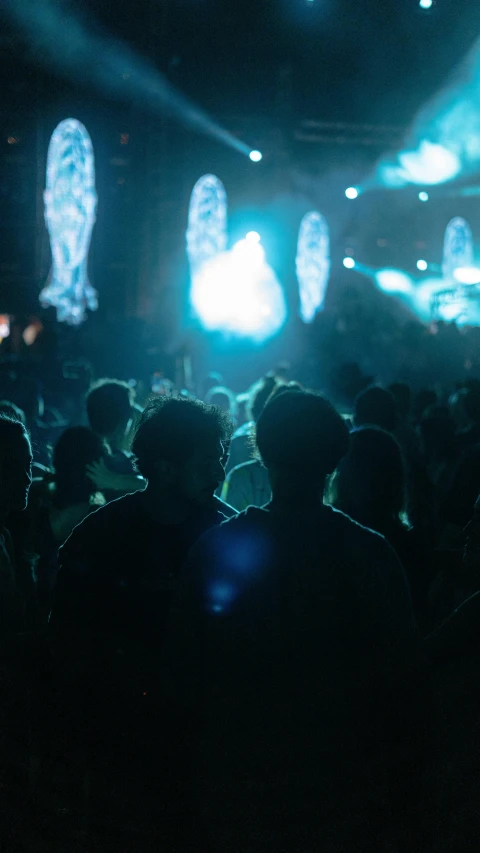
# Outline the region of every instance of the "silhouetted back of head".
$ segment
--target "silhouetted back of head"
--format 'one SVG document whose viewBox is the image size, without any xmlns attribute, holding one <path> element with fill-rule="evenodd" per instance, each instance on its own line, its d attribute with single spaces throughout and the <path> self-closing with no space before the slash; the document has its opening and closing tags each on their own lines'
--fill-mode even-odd
<svg viewBox="0 0 480 853">
<path fill-rule="evenodd" d="M 370 425 L 374 425 L 388 431 L 393 431 L 397 423 L 396 403 L 393 394 L 386 390 L 378 386 L 372 386 L 359 394 L 355 400 L 354 413 L 354 421 L 356 426 Z"/>
<path fill-rule="evenodd" d="M 350 449 L 338 466 L 333 485 L 333 501 L 336 506 L 362 523 L 374 526 L 375 519 L 379 517 L 397 517 L 404 507 L 405 501 L 405 475 L 401 449 L 395 438 L 389 433 L 377 427 L 362 427 L 352 431 L 350 435 Z"/>
<path fill-rule="evenodd" d="M 215 386 L 208 391 L 205 397 L 205 403 L 216 406 L 224 411 L 233 417 L 236 416 L 237 405 L 235 395 L 226 386 Z"/>
<path fill-rule="evenodd" d="M 26 416 L 23 410 L 18 406 L 14 403 L 8 400 L 0 400 L 0 415 L 3 415 L 15 421 L 18 421 L 25 425 L 26 425 Z"/>
<path fill-rule="evenodd" d="M 403 418 L 408 418 L 411 410 L 412 396 L 411 388 L 408 384 L 400 382 L 396 382 L 389 385 L 387 389 L 394 397 L 398 415 Z"/>
<path fill-rule="evenodd" d="M 103 437 L 111 436 L 120 426 L 125 426 L 132 415 L 133 395 L 132 389 L 127 383 L 116 380 L 102 379 L 93 385 L 88 392 L 86 399 L 86 407 L 88 419 L 91 429 L 99 435 Z"/>
<path fill-rule="evenodd" d="M 328 400 L 320 395 L 299 390 L 290 390 L 275 396 L 264 409 L 257 424 L 256 439 L 259 452 L 263 461 L 267 468 L 273 467 L 296 479 L 303 477 L 321 479 L 334 470 L 349 447 L 349 435 L 347 426 L 336 410 Z"/>
<path fill-rule="evenodd" d="M 88 465 L 101 459 L 104 454 L 104 446 L 101 438 L 87 427 L 78 426 L 65 430 L 56 443 L 53 453 L 53 464 L 55 471 L 55 481 L 56 487 L 53 503 L 59 508 L 88 501 L 91 495 L 95 493 L 96 489 L 91 480 L 87 477 L 86 470 Z"/>
<path fill-rule="evenodd" d="M 178 464 L 187 461 L 204 442 L 218 441 L 225 443 L 230 440 L 233 425 L 228 415 L 217 407 L 207 404 L 195 399 L 156 397 L 149 401 L 140 419 L 132 445 L 132 450 L 136 458 L 138 470 L 147 479 L 154 477 L 158 463 L 164 461 Z"/>
</svg>

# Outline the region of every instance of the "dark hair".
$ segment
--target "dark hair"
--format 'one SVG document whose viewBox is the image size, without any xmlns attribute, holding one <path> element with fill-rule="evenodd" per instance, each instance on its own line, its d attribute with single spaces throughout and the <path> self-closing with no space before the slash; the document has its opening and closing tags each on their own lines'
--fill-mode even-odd
<svg viewBox="0 0 480 853">
<path fill-rule="evenodd" d="M 217 439 L 224 443 L 230 441 L 233 425 L 228 414 L 215 406 L 209 405 L 198 400 L 179 397 L 161 397 L 157 396 L 148 402 L 139 422 L 132 445 L 132 450 L 136 458 L 137 467 L 141 474 L 148 479 L 154 474 L 155 463 L 160 460 L 181 463 L 191 457 L 195 450 L 204 440 Z"/>
<path fill-rule="evenodd" d="M 21 436 L 25 438 L 30 442 L 30 435 L 24 423 L 20 420 L 9 416 L 8 414 L 0 413 L 0 454 L 7 455 L 9 451 L 9 444 Z"/>
<path fill-rule="evenodd" d="M 354 407 L 354 421 L 356 426 L 369 425 L 377 426 L 389 432 L 395 429 L 397 422 L 397 416 L 395 399 L 392 393 L 378 386 L 371 386 L 363 391 L 356 397 Z"/>
<path fill-rule="evenodd" d="M 265 407 L 257 423 L 256 437 L 258 450 L 266 467 L 273 465 L 289 470 L 293 474 L 314 472 L 317 476 L 324 477 L 335 469 L 343 455 L 347 452 L 349 445 L 349 436 L 348 429 L 344 421 L 330 402 L 321 395 L 299 390 L 289 390 L 276 395 Z"/>
<path fill-rule="evenodd" d="M 86 407 L 89 423 L 92 430 L 102 437 L 107 437 L 113 433 L 119 425 L 128 421 L 132 414 L 133 398 L 133 390 L 127 383 L 111 379 L 102 379 L 91 386 L 86 397 Z"/>
<path fill-rule="evenodd" d="M 397 411 L 402 417 L 406 417 L 410 414 L 412 399 L 412 392 L 410 387 L 407 383 L 397 382 L 393 382 L 386 388 L 394 397 L 396 405 Z"/>
<path fill-rule="evenodd" d="M 269 398 L 278 385 L 280 384 L 274 376 L 268 375 L 258 382 L 252 390 L 249 408 L 252 419 L 257 422 Z"/>
<path fill-rule="evenodd" d="M 12 420 L 21 422 L 22 424 L 26 425 L 26 416 L 23 410 L 18 406 L 14 403 L 8 400 L 0 400 L 0 415 L 5 415 Z"/>
<path fill-rule="evenodd" d="M 465 411 L 469 419 L 475 422 L 480 421 L 480 388 L 478 384 L 472 382 L 468 389 L 463 401 Z"/>
<path fill-rule="evenodd" d="M 57 508 L 61 508 L 86 501 L 98 490 L 85 473 L 88 465 L 102 458 L 105 452 L 102 439 L 95 433 L 87 427 L 79 426 L 66 429 L 59 438 L 54 448 L 53 458 L 55 490 L 53 502 Z"/>
<path fill-rule="evenodd" d="M 347 514 L 351 511 L 355 518 L 368 526 L 373 525 L 375 519 L 378 515 L 398 518 L 405 506 L 405 472 L 401 449 L 396 439 L 389 433 L 375 426 L 355 428 L 350 435 L 350 449 L 338 466 L 333 485 L 334 503 Z"/>
</svg>

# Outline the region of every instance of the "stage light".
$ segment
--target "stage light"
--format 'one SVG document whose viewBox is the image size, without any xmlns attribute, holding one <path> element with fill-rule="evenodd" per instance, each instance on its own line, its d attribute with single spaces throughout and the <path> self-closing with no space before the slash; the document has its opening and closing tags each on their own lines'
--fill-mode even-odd
<svg viewBox="0 0 480 853">
<path fill-rule="evenodd" d="M 188 224 L 186 234 L 187 251 L 192 279 L 195 274 L 205 263 L 226 250 L 227 244 L 227 197 L 225 188 L 219 178 L 212 174 L 205 174 L 195 184 L 191 193 L 188 216 Z"/>
<path fill-rule="evenodd" d="M 258 241 L 243 239 L 236 243 L 230 251 L 224 252 L 208 261 L 192 276 L 191 291 L 191 303 L 204 328 L 210 331 L 219 331 L 227 336 L 248 337 L 260 343 L 278 333 L 285 323 L 287 312 L 283 290 L 273 270 L 266 261 L 264 249 Z"/>
<path fill-rule="evenodd" d="M 96 216 L 97 195 L 95 188 L 95 174 L 93 148 L 90 137 L 85 127 L 77 120 L 70 118 L 61 122 L 53 132 L 48 149 L 47 160 L 46 188 L 44 194 L 45 220 L 49 234 L 52 257 L 52 265 L 47 286 L 40 292 L 40 302 L 45 307 L 52 306 L 56 308 L 58 321 L 78 326 L 86 317 L 86 309 L 96 310 L 98 306 L 97 295 L 88 280 L 87 265 L 89 245 Z"/>
<path fill-rule="evenodd" d="M 325 297 L 330 271 L 330 241 L 328 225 L 324 217 L 318 211 L 311 211 L 304 216 L 300 225 L 297 245 L 296 264 L 297 279 L 299 284 L 300 308 L 300 315 L 303 321 L 307 323 L 311 322 L 318 311 L 322 308 Z"/>
<path fill-rule="evenodd" d="M 419 0 L 419 5 L 421 9 L 427 10 L 431 8 L 433 4 L 433 0 Z"/>
<path fill-rule="evenodd" d="M 353 187 L 350 187 L 345 190 L 345 195 L 348 199 L 353 200 L 357 198 L 359 193 L 357 188 Z"/>
<path fill-rule="evenodd" d="M 418 270 L 422 271 L 426 271 L 428 267 L 428 265 L 426 261 L 422 259 L 421 259 L 417 261 L 416 265 Z"/>
<path fill-rule="evenodd" d="M 249 242 L 256 243 L 260 243 L 261 238 L 260 237 L 259 233 L 255 231 L 251 231 L 246 234 L 246 235 L 245 239 Z"/>
<path fill-rule="evenodd" d="M 418 193 L 418 197 L 421 202 L 427 202 L 429 199 L 429 195 L 426 191 L 422 191 Z"/>
<path fill-rule="evenodd" d="M 442 271 L 445 281 L 450 282 L 457 280 L 455 274 L 457 270 L 474 268 L 474 249 L 472 229 L 467 221 L 461 217 L 454 217 L 447 225 L 445 232 L 444 240 L 442 266 Z"/>
<path fill-rule="evenodd" d="M 249 157 L 252 162 L 259 162 L 262 160 L 262 156 L 263 156 L 261 152 L 257 150 L 251 150 L 249 154 Z"/>
<path fill-rule="evenodd" d="M 378 286 L 383 292 L 387 293 L 410 294 L 412 290 L 412 279 L 405 273 L 399 270 L 393 269 L 383 269 L 375 273 L 375 279 Z"/>
<path fill-rule="evenodd" d="M 433 185 L 443 183 L 455 177 L 460 172 L 461 164 L 455 153 L 441 145 L 432 143 L 427 140 L 423 140 L 417 149 L 401 153 L 398 158 L 400 163 L 399 176 L 405 185 L 407 183 Z"/>
<path fill-rule="evenodd" d="M 455 269 L 453 274 L 456 281 L 462 284 L 467 285 L 472 285 L 480 283 L 480 269 L 473 267 L 464 267 Z"/>
<path fill-rule="evenodd" d="M 349 269 L 353 269 L 355 266 L 355 260 L 351 257 L 345 257 L 343 260 L 343 264 L 345 268 Z"/>
</svg>

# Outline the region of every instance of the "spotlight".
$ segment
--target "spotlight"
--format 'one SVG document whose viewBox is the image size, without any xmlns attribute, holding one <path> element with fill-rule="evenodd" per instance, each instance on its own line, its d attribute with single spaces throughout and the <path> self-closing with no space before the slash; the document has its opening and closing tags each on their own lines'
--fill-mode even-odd
<svg viewBox="0 0 480 853">
<path fill-rule="evenodd" d="M 419 5 L 421 9 L 427 10 L 431 8 L 433 4 L 433 0 L 419 0 Z"/>
<path fill-rule="evenodd" d="M 454 277 L 459 283 L 467 285 L 471 285 L 480 283 L 480 269 L 473 267 L 465 267 L 461 268 L 454 269 Z"/>
<path fill-rule="evenodd" d="M 418 270 L 422 271 L 426 271 L 428 266 L 427 262 L 425 260 L 421 259 L 419 260 L 418 260 L 416 265 Z"/>
<path fill-rule="evenodd" d="M 350 187 L 345 190 L 345 195 L 348 199 L 352 200 L 357 198 L 359 193 L 358 192 L 357 188 L 353 187 Z"/>
<path fill-rule="evenodd" d="M 255 231 L 249 231 L 246 235 L 245 239 L 250 243 L 260 243 L 261 238 L 260 237 L 259 233 Z"/>
<path fill-rule="evenodd" d="M 260 162 L 262 159 L 262 154 L 260 151 L 256 150 L 251 150 L 249 156 L 249 157 L 252 162 Z"/>
<path fill-rule="evenodd" d="M 355 260 L 351 257 L 345 257 L 343 260 L 343 264 L 345 268 L 349 269 L 353 269 L 355 266 Z"/>
<path fill-rule="evenodd" d="M 418 197 L 421 202 L 426 202 L 429 200 L 429 196 L 427 192 L 426 191 L 422 191 L 418 193 Z"/>
</svg>

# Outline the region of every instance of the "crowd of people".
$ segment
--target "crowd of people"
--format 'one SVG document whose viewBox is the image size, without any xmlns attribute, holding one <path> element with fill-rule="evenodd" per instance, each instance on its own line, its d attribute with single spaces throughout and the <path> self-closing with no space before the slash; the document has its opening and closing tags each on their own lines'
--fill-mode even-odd
<svg viewBox="0 0 480 853">
<path fill-rule="evenodd" d="M 163 393 L 137 399 L 131 384 L 111 378 L 92 382 L 76 415 L 58 420 L 54 442 L 46 438 L 35 412 L 20 409 L 18 392 L 0 402 L 0 838 L 2 850 L 167 851 L 290 853 L 474 849 L 477 836 L 477 798 L 480 758 L 476 641 L 480 623 L 480 379 L 461 380 L 447 389 L 416 392 L 403 381 L 385 387 L 361 381 L 353 403 L 336 402 L 292 379 L 286 365 L 260 379 L 245 394 L 234 394 L 216 373 L 208 377 L 197 395 L 164 382 Z"/>
</svg>

